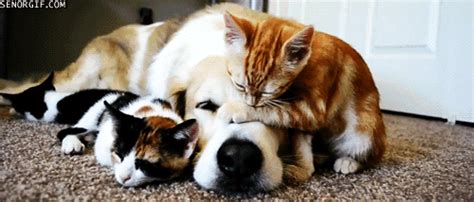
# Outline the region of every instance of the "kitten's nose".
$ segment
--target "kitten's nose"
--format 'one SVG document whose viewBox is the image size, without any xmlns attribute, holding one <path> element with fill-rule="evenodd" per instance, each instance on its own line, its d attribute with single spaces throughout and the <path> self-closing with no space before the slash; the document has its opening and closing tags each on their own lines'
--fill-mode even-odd
<svg viewBox="0 0 474 202">
<path fill-rule="evenodd" d="M 246 103 L 250 106 L 254 107 L 258 105 L 257 104 L 259 100 L 256 96 L 247 96 Z"/>
<path fill-rule="evenodd" d="M 260 149 L 253 143 L 247 140 L 229 139 L 221 146 L 217 154 L 218 165 L 220 169 L 226 176 L 234 178 L 247 177 L 257 172 L 261 168 L 263 159 L 262 153 Z"/>
<path fill-rule="evenodd" d="M 124 184 L 129 180 L 131 179 L 131 175 L 124 175 L 126 176 L 121 176 L 122 184 Z"/>
</svg>

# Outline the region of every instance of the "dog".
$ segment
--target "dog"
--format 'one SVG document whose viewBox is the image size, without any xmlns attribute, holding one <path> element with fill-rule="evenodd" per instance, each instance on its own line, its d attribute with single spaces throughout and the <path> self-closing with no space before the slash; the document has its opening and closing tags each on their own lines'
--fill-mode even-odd
<svg viewBox="0 0 474 202">
<path fill-rule="evenodd" d="M 251 122 L 239 124 L 228 122 L 219 118 L 216 114 L 218 108 L 227 102 L 242 99 L 233 86 L 227 74 L 226 69 L 227 62 L 225 58 L 219 57 L 210 57 L 199 63 L 193 72 L 189 86 L 186 91 L 185 119 L 197 119 L 200 127 L 199 144 L 201 151 L 196 163 L 193 175 L 198 184 L 207 189 L 234 191 L 253 191 L 272 190 L 286 180 L 290 182 L 302 182 L 310 178 L 314 170 L 310 136 L 299 133 L 290 134 L 288 130 L 269 127 L 259 122 Z M 206 80 L 201 76 L 206 74 Z M 290 156 L 290 158 L 285 158 L 281 156 Z"/>
</svg>

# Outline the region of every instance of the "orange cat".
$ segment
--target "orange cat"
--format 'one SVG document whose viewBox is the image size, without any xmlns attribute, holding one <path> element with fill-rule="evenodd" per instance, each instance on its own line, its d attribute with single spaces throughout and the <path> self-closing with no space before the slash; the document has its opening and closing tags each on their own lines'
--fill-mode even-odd
<svg viewBox="0 0 474 202">
<path fill-rule="evenodd" d="M 229 59 L 228 72 L 236 88 L 241 92 L 246 103 L 233 102 L 224 105 L 218 112 L 219 117 L 230 119 L 235 122 L 260 121 L 272 126 L 295 129 L 308 133 L 313 133 L 318 142 L 329 145 L 330 151 L 337 159 L 334 165 L 335 172 L 350 173 L 355 172 L 365 165 L 371 165 L 379 161 L 384 153 L 385 143 L 385 130 L 379 106 L 379 95 L 368 67 L 361 57 L 352 47 L 336 37 L 323 33 L 315 31 L 312 26 L 305 26 L 296 22 L 270 16 L 263 18 L 253 18 L 242 13 L 237 13 L 238 17 L 226 13 L 225 18 L 226 29 L 225 36 Z"/>
</svg>

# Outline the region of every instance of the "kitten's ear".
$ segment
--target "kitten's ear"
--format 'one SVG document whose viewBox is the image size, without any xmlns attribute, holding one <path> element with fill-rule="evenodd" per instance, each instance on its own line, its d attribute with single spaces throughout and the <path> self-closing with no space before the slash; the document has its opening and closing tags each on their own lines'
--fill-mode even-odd
<svg viewBox="0 0 474 202">
<path fill-rule="evenodd" d="M 42 88 L 42 89 L 47 90 L 55 90 L 54 83 L 53 85 L 54 77 L 54 72 L 51 72 L 48 76 L 40 85 Z"/>
<path fill-rule="evenodd" d="M 246 20 L 238 18 L 234 16 L 227 12 L 224 14 L 225 26 L 225 41 L 228 46 L 242 48 L 245 46 L 247 40 L 246 35 L 243 29 L 243 25 L 249 22 L 246 21 Z"/>
<path fill-rule="evenodd" d="M 294 67 L 301 63 L 306 61 L 309 57 L 311 53 L 311 48 L 312 40 L 314 32 L 314 28 L 311 26 L 306 26 L 305 28 L 294 35 L 288 40 L 284 46 L 284 61 L 287 66 Z"/>
<path fill-rule="evenodd" d="M 198 139 L 198 131 L 199 129 L 197 121 L 194 119 L 189 119 L 179 124 L 172 129 L 173 137 L 173 139 L 182 142 L 180 141 L 184 141 L 186 142 L 186 146 L 184 156 L 184 158 L 188 158 L 191 156 L 195 146 Z"/>
<path fill-rule="evenodd" d="M 12 99 L 15 95 L 15 94 L 1 93 L 0 92 L 0 96 L 4 97 L 6 99 Z"/>
<path fill-rule="evenodd" d="M 116 127 L 119 126 L 126 126 L 132 129 L 136 126 L 137 123 L 142 123 L 142 119 L 140 119 L 130 115 L 124 113 L 112 106 L 106 101 L 104 101 L 104 106 L 105 104 L 106 109 L 109 113 L 113 120 L 117 122 Z"/>
<path fill-rule="evenodd" d="M 11 103 L 10 104 L 12 103 L 16 96 L 16 94 L 0 93 L 0 96 L 7 101 Z"/>
<path fill-rule="evenodd" d="M 174 135 L 173 133 L 173 138 L 177 140 L 183 140 L 185 139 L 190 142 L 197 140 L 198 129 L 198 125 L 196 120 L 194 119 L 189 119 L 175 126 L 173 129 Z"/>
</svg>

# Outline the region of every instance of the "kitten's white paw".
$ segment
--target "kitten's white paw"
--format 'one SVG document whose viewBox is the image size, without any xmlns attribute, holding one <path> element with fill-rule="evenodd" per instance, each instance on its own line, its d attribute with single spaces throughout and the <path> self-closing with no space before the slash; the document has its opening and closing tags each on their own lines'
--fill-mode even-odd
<svg viewBox="0 0 474 202">
<path fill-rule="evenodd" d="M 72 135 L 67 135 L 62 141 L 61 147 L 61 151 L 65 154 L 79 154 L 83 152 L 85 148 L 85 146 L 76 136 Z"/>
<path fill-rule="evenodd" d="M 219 108 L 217 112 L 217 116 L 222 120 L 230 122 L 239 123 L 241 123 L 247 121 L 247 115 L 246 111 L 247 106 L 243 103 L 237 102 L 227 102 Z"/>
<path fill-rule="evenodd" d="M 361 164 L 355 160 L 349 157 L 341 157 L 336 160 L 333 167 L 336 172 L 346 174 L 354 173 L 358 171 L 361 167 Z"/>
</svg>

